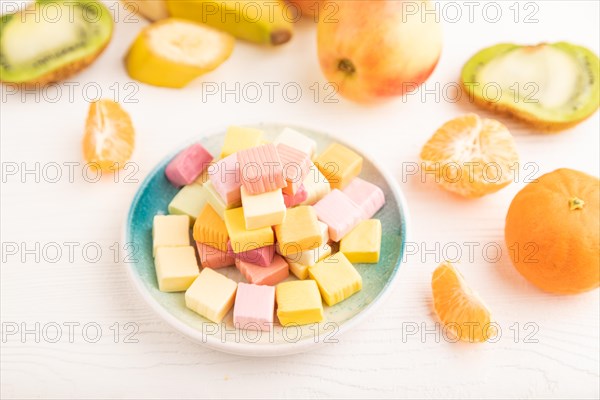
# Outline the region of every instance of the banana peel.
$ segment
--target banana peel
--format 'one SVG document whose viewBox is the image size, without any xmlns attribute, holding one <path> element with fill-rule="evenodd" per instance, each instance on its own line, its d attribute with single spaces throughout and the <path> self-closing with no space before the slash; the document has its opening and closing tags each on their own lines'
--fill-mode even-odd
<svg viewBox="0 0 600 400">
<path fill-rule="evenodd" d="M 217 29 L 225 31 L 238 38 L 259 44 L 270 45 L 280 45 L 290 40 L 293 34 L 293 28 L 292 17 L 287 14 L 288 8 L 282 0 L 223 0 L 219 1 L 209 0 L 167 0 L 168 11 L 172 17 L 183 18 L 209 25 Z"/>
<path fill-rule="evenodd" d="M 123 3 L 126 8 L 136 12 L 151 21 L 156 21 L 170 17 L 167 8 L 166 0 L 123 0 Z"/>
</svg>

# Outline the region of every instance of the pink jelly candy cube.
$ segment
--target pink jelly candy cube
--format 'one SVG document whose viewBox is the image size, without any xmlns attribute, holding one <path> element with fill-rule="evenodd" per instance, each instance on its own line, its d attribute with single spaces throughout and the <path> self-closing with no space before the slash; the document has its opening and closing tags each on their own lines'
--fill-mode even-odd
<svg viewBox="0 0 600 400">
<path fill-rule="evenodd" d="M 272 191 L 288 186 L 283 175 L 283 171 L 281 161 L 275 145 L 271 144 L 267 144 L 239 151 L 237 157 L 239 164 L 241 180 L 242 184 L 249 194 L 254 195 Z"/>
<path fill-rule="evenodd" d="M 361 220 L 363 215 L 361 209 L 344 193 L 338 189 L 334 189 L 328 194 L 313 206 L 320 221 L 328 225 L 329 229 L 329 235 L 330 239 L 336 242 L 340 240 L 356 226 Z"/>
<path fill-rule="evenodd" d="M 273 258 L 271 265 L 267 267 L 262 266 L 252 263 L 240 260 L 241 259 L 236 260 L 236 266 L 247 281 L 251 283 L 262 285 L 275 285 L 285 279 L 289 276 L 289 266 L 286 260 L 281 256 L 276 254 Z"/>
<path fill-rule="evenodd" d="M 294 206 L 299 205 L 303 202 L 308 198 L 308 193 L 305 188 L 304 184 L 301 184 L 294 195 L 283 193 L 284 202 L 286 207 L 289 208 Z"/>
<path fill-rule="evenodd" d="M 295 194 L 305 178 L 308 174 L 312 163 L 309 155 L 299 150 L 284 144 L 279 143 L 276 147 L 278 153 L 280 157 L 283 168 L 283 172 L 287 185 L 282 191 L 287 194 L 291 195 Z"/>
<path fill-rule="evenodd" d="M 343 191 L 354 203 L 358 205 L 362 212 L 362 219 L 371 219 L 375 214 L 385 203 L 385 197 L 383 191 L 377 186 L 359 178 L 355 178 L 350 183 Z"/>
<path fill-rule="evenodd" d="M 174 186 L 179 187 L 190 184 L 196 180 L 213 159 L 213 156 L 200 144 L 196 143 L 187 148 L 174 157 L 167 166 L 165 172 L 167 178 Z"/>
<path fill-rule="evenodd" d="M 273 320 L 275 304 L 275 288 L 272 286 L 265 286 L 243 283 L 238 283 L 233 314 L 233 321 L 235 326 L 240 329 L 245 329 L 269 331 L 273 324 Z"/>
<path fill-rule="evenodd" d="M 275 245 L 270 245 L 245 251 L 235 252 L 233 251 L 239 249 L 233 249 L 230 241 L 228 241 L 228 250 L 227 254 L 236 259 L 236 260 L 240 260 L 258 265 L 262 267 L 266 267 L 270 265 L 273 259 L 275 252 Z"/>
<path fill-rule="evenodd" d="M 196 242 L 197 247 L 202 267 L 216 269 L 231 266 L 235 264 L 235 260 L 234 257 L 227 253 L 202 243 Z"/>
<path fill-rule="evenodd" d="M 241 194 L 240 190 L 241 186 L 240 174 L 237 156 L 235 153 L 214 163 L 209 169 L 209 177 L 212 184 L 216 191 L 227 205 L 228 206 L 235 205 L 241 201 Z"/>
</svg>

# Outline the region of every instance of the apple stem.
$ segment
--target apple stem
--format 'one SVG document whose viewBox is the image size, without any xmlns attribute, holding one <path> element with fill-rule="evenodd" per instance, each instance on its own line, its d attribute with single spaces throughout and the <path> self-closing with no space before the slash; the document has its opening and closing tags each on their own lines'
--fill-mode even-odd
<svg viewBox="0 0 600 400">
<path fill-rule="evenodd" d="M 350 60 L 344 58 L 339 61 L 338 65 L 338 69 L 344 72 L 349 75 L 355 74 L 356 70 L 353 64 Z"/>
</svg>

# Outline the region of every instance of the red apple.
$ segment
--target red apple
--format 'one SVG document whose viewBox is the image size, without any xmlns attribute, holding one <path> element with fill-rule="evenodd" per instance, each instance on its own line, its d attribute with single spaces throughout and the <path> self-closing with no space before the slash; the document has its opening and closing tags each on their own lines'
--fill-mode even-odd
<svg viewBox="0 0 600 400">
<path fill-rule="evenodd" d="M 298 10 L 302 17 L 306 18 L 307 17 L 313 17 L 318 14 L 318 10 L 320 9 L 321 4 L 324 0 L 288 0 L 288 2 L 296 6 Z"/>
<path fill-rule="evenodd" d="M 381 0 L 359 0 L 349 1 L 339 0 L 326 3 L 322 8 L 336 10 L 329 18 L 321 17 L 318 26 L 318 54 L 321 67 L 327 79 L 337 85 L 337 89 L 340 94 L 352 100 L 365 103 L 381 101 L 414 90 L 430 76 L 438 62 L 442 47 L 442 36 L 440 24 L 433 12 L 434 6 L 427 1 Z"/>
</svg>

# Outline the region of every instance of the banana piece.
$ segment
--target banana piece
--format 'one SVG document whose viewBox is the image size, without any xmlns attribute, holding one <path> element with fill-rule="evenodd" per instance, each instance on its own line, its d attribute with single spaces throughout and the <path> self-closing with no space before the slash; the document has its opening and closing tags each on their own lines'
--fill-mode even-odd
<svg viewBox="0 0 600 400">
<path fill-rule="evenodd" d="M 171 16 L 188 19 L 206 24 L 229 33 L 238 38 L 260 44 L 280 45 L 290 40 L 293 33 L 292 15 L 288 15 L 288 8 L 282 0 L 167 0 L 168 10 Z"/>
<path fill-rule="evenodd" d="M 169 14 L 167 8 L 166 0 L 123 0 L 125 7 L 134 11 L 151 21 L 157 21 L 163 19 L 168 18 Z"/>
<path fill-rule="evenodd" d="M 172 18 L 168 18 L 152 24 L 142 30 L 132 45 L 125 59 L 125 63 L 129 74 L 132 78 L 151 85 L 164 87 L 179 88 L 183 87 L 199 76 L 215 69 L 229 57 L 233 50 L 235 40 L 231 35 L 194 22 Z"/>
</svg>

